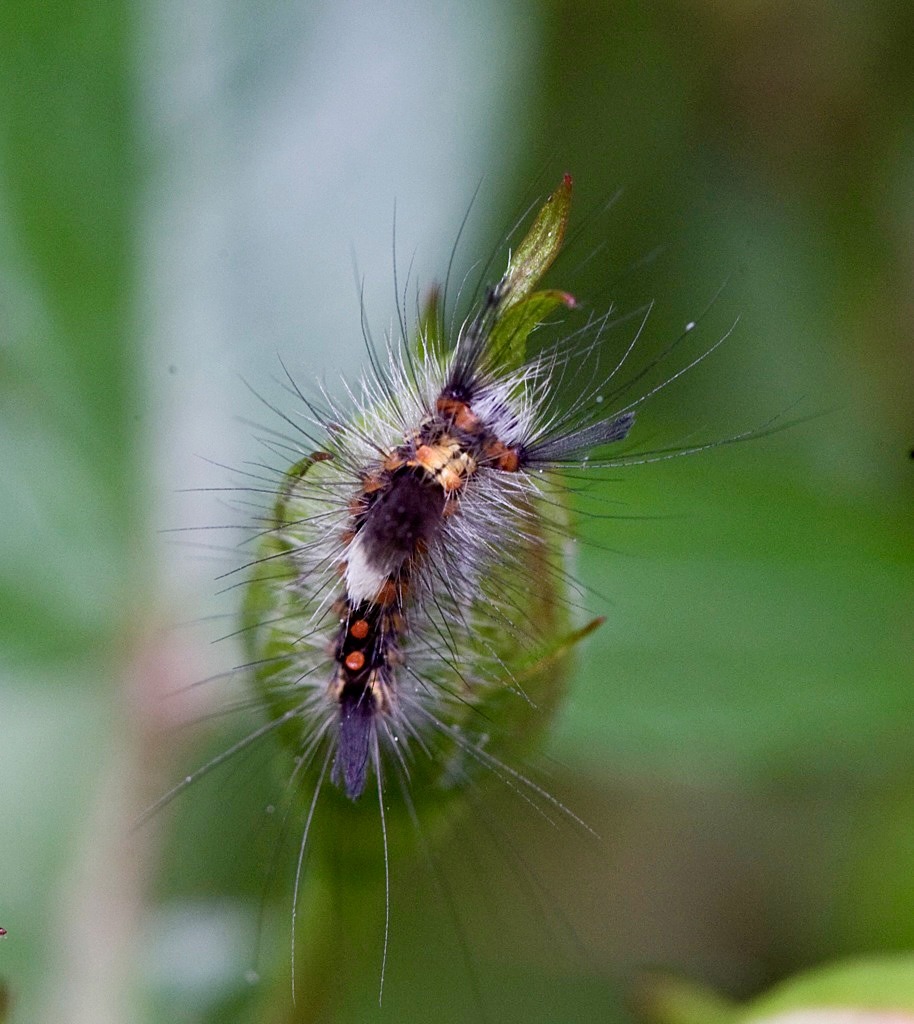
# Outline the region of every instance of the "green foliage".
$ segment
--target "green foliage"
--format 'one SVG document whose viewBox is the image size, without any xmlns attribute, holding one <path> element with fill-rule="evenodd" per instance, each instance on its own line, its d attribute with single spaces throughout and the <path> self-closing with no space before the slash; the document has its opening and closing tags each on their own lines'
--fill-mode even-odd
<svg viewBox="0 0 914 1024">
<path fill-rule="evenodd" d="M 802 1010 L 816 1011 L 815 1021 L 819 1024 L 829 1024 L 829 1011 L 834 1011 L 836 1022 L 846 1021 L 851 1013 L 868 1011 L 875 1016 L 879 1010 L 894 1011 L 886 1019 L 896 1023 L 909 1018 L 905 1011 L 914 1012 L 914 957 L 909 953 L 890 956 L 874 956 L 821 966 L 779 983 L 770 991 L 744 1004 L 725 999 L 707 988 L 677 977 L 660 975 L 646 977 L 640 985 L 635 1003 L 641 1020 L 648 1024 L 766 1024 L 787 1015 L 799 1024 Z"/>
<path fill-rule="evenodd" d="M 738 1017 L 739 1024 L 750 1024 L 778 1014 L 805 1008 L 909 1011 L 914 1015 L 914 955 L 908 953 L 889 956 L 874 956 L 822 966 L 780 983 L 770 992 L 755 999 Z"/>
<path fill-rule="evenodd" d="M 521 242 L 511 254 L 507 270 L 499 286 L 500 293 L 504 296 L 498 308 L 497 319 L 492 328 L 488 347 L 496 364 L 510 368 L 521 364 L 526 356 L 528 335 L 560 306 L 573 307 L 574 299 L 567 293 L 553 290 L 533 292 L 535 287 L 557 257 L 564 239 L 571 207 L 572 179 L 567 173 L 558 188 L 548 197 Z"/>
<path fill-rule="evenodd" d="M 503 291 L 507 297 L 501 313 L 527 300 L 542 277 L 552 264 L 560 251 L 564 240 L 571 206 L 572 184 L 571 176 L 566 174 L 558 188 L 552 193 L 539 211 L 524 238 L 511 255 L 503 283 Z"/>
</svg>

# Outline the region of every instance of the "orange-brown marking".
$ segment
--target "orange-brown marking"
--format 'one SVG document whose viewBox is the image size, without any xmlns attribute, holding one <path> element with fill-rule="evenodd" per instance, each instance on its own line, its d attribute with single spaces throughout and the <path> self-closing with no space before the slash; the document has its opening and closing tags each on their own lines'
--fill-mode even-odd
<svg viewBox="0 0 914 1024">
<path fill-rule="evenodd" d="M 351 624 L 349 632 L 351 636 L 356 639 L 359 640 L 365 639 L 368 635 L 369 631 L 369 624 L 365 619 L 360 619 Z"/>
<path fill-rule="evenodd" d="M 345 658 L 345 667 L 351 672 L 358 672 L 364 667 L 365 661 L 365 657 L 363 653 L 359 651 L 353 651 Z"/>
<path fill-rule="evenodd" d="M 472 412 L 469 406 L 465 404 L 454 419 L 454 424 L 460 429 L 470 432 L 478 430 L 481 422 L 476 414 Z"/>
<path fill-rule="evenodd" d="M 405 461 L 402 455 L 399 452 L 395 451 L 389 454 L 384 460 L 383 465 L 384 470 L 392 473 L 404 465 L 405 465 Z"/>
<path fill-rule="evenodd" d="M 416 451 L 415 462 L 430 472 L 434 473 L 447 463 L 449 456 L 448 450 L 442 445 L 431 446 L 427 445 L 420 445 Z"/>
<path fill-rule="evenodd" d="M 439 396 L 436 402 L 436 411 L 443 415 L 448 415 L 452 416 L 456 414 L 460 407 L 464 406 L 466 403 L 454 398 L 445 396 Z"/>
<path fill-rule="evenodd" d="M 466 403 L 456 398 L 444 396 L 440 396 L 436 402 L 436 411 L 441 415 L 453 418 L 458 414 L 461 409 L 466 407 Z"/>
<path fill-rule="evenodd" d="M 397 585 L 392 580 L 387 580 L 380 588 L 376 597 L 376 603 L 382 605 L 393 605 L 397 600 L 399 594 Z"/>
<path fill-rule="evenodd" d="M 480 421 L 478 417 L 472 410 L 468 404 L 457 399 L 448 397 L 439 397 L 436 403 L 436 411 L 440 414 L 449 418 L 459 429 L 471 432 L 478 430 L 480 426 Z"/>
<path fill-rule="evenodd" d="M 485 445 L 484 454 L 498 469 L 507 472 L 515 472 L 519 469 L 520 459 L 517 449 L 509 448 L 502 442 L 498 440 L 492 440 Z"/>
</svg>

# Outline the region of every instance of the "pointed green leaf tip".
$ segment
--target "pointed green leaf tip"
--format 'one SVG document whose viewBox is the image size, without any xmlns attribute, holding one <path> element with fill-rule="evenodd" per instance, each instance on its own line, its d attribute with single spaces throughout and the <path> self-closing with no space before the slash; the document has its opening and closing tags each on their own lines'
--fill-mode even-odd
<svg viewBox="0 0 914 1024">
<path fill-rule="evenodd" d="M 525 361 L 527 337 L 559 306 L 574 308 L 576 300 L 569 293 L 555 290 L 532 291 L 554 261 L 562 246 L 570 211 L 573 178 L 566 173 L 560 186 L 552 193 L 538 213 L 530 229 L 509 259 L 508 268 L 497 289 L 501 299 L 490 333 L 488 350 L 493 361 L 505 368 L 513 368 Z"/>
<path fill-rule="evenodd" d="M 562 246 L 570 211 L 573 181 L 570 174 L 565 174 L 561 184 L 549 197 L 539 212 L 526 235 L 509 259 L 508 269 L 501 283 L 501 290 L 506 294 L 502 314 L 526 298 L 554 261 Z"/>
<path fill-rule="evenodd" d="M 572 294 L 557 290 L 532 291 L 560 253 L 564 239 L 571 205 L 572 175 L 565 174 L 559 187 L 547 198 L 521 242 L 510 255 L 506 271 L 490 294 L 489 304 L 477 313 L 474 329 L 487 336 L 486 347 L 490 365 L 509 370 L 525 362 L 527 337 L 559 307 L 574 308 L 576 302 Z M 436 287 L 430 290 L 423 304 L 413 344 L 415 351 L 421 356 L 444 361 L 451 346 L 443 327 L 440 290 Z"/>
<path fill-rule="evenodd" d="M 446 356 L 448 347 L 442 319 L 440 289 L 436 284 L 427 293 L 420 315 L 416 338 L 416 350 L 420 357 L 443 361 Z"/>
</svg>

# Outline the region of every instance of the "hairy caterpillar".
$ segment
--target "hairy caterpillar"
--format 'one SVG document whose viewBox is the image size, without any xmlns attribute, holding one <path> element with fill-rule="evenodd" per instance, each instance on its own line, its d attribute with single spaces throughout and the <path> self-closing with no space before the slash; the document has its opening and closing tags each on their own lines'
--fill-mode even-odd
<svg viewBox="0 0 914 1024">
<path fill-rule="evenodd" d="M 608 372 L 597 370 L 603 318 L 531 356 L 527 350 L 531 331 L 574 300 L 565 292 L 535 289 L 562 246 L 570 206 L 571 178 L 566 176 L 508 259 L 507 268 L 457 329 L 448 329 L 436 295 L 420 315 L 413 340 L 401 310 L 399 339 L 370 349 L 371 370 L 341 401 L 325 394 L 312 399 L 288 375 L 294 410 L 275 409 L 287 428 L 271 447 L 285 463 L 252 488 L 269 494 L 269 504 L 255 523 L 257 554 L 232 572 L 248 576 L 242 627 L 257 696 L 269 720 L 177 786 L 164 799 L 270 733 L 279 733 L 296 757 L 288 785 L 302 818 L 292 902 L 297 909 L 307 850 L 318 846 L 320 860 L 347 864 L 369 836 L 383 835 L 384 886 L 395 831 L 409 832 L 420 817 L 426 832 L 447 828 L 450 808 L 480 776 L 491 775 L 544 815 L 576 816 L 517 766 L 535 747 L 563 693 L 569 655 L 576 643 L 598 623 L 576 624 L 569 608 L 568 511 L 561 477 L 570 467 L 605 467 L 665 458 L 705 447 L 627 452 L 619 447 L 632 430 L 637 407 L 714 350 L 712 346 L 679 371 L 639 393 L 636 385 L 667 353 L 635 373 L 625 373 L 640 328 Z"/>
</svg>

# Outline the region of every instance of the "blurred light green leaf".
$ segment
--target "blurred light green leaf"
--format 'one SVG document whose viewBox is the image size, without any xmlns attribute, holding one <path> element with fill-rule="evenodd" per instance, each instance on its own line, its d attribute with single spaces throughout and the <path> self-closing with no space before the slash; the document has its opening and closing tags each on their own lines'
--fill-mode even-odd
<svg viewBox="0 0 914 1024">
<path fill-rule="evenodd" d="M 115 0 L 106 0 L 85 10 L 63 10 L 14 2 L 3 5 L 0 22 L 3 58 L 0 62 L 0 258 L 6 329 L 0 360 L 0 416 L 4 470 L 0 490 L 5 528 L 0 548 L 0 590 L 4 604 L 0 640 L 23 657 L 89 653 L 101 637 L 124 625 L 119 612 L 143 562 L 136 531 L 142 498 L 136 455 L 139 409 L 133 341 L 136 278 L 134 261 L 136 197 L 139 172 L 131 98 L 131 20 L 127 8 Z"/>
<path fill-rule="evenodd" d="M 501 283 L 505 300 L 501 312 L 504 313 L 527 298 L 557 257 L 563 243 L 571 208 L 572 188 L 572 177 L 566 173 L 563 180 L 538 211 L 534 220 L 524 237 L 511 254 L 507 271 Z"/>
<path fill-rule="evenodd" d="M 910 1011 L 904 1016 L 914 1020 L 914 953 L 880 956 L 876 955 L 820 966 L 779 984 L 770 992 L 753 1001 L 737 1019 L 740 1024 L 759 1024 L 781 1014 L 802 1009 L 877 1010 Z M 827 1019 L 823 1016 L 822 1024 L 827 1024 Z"/>
</svg>

